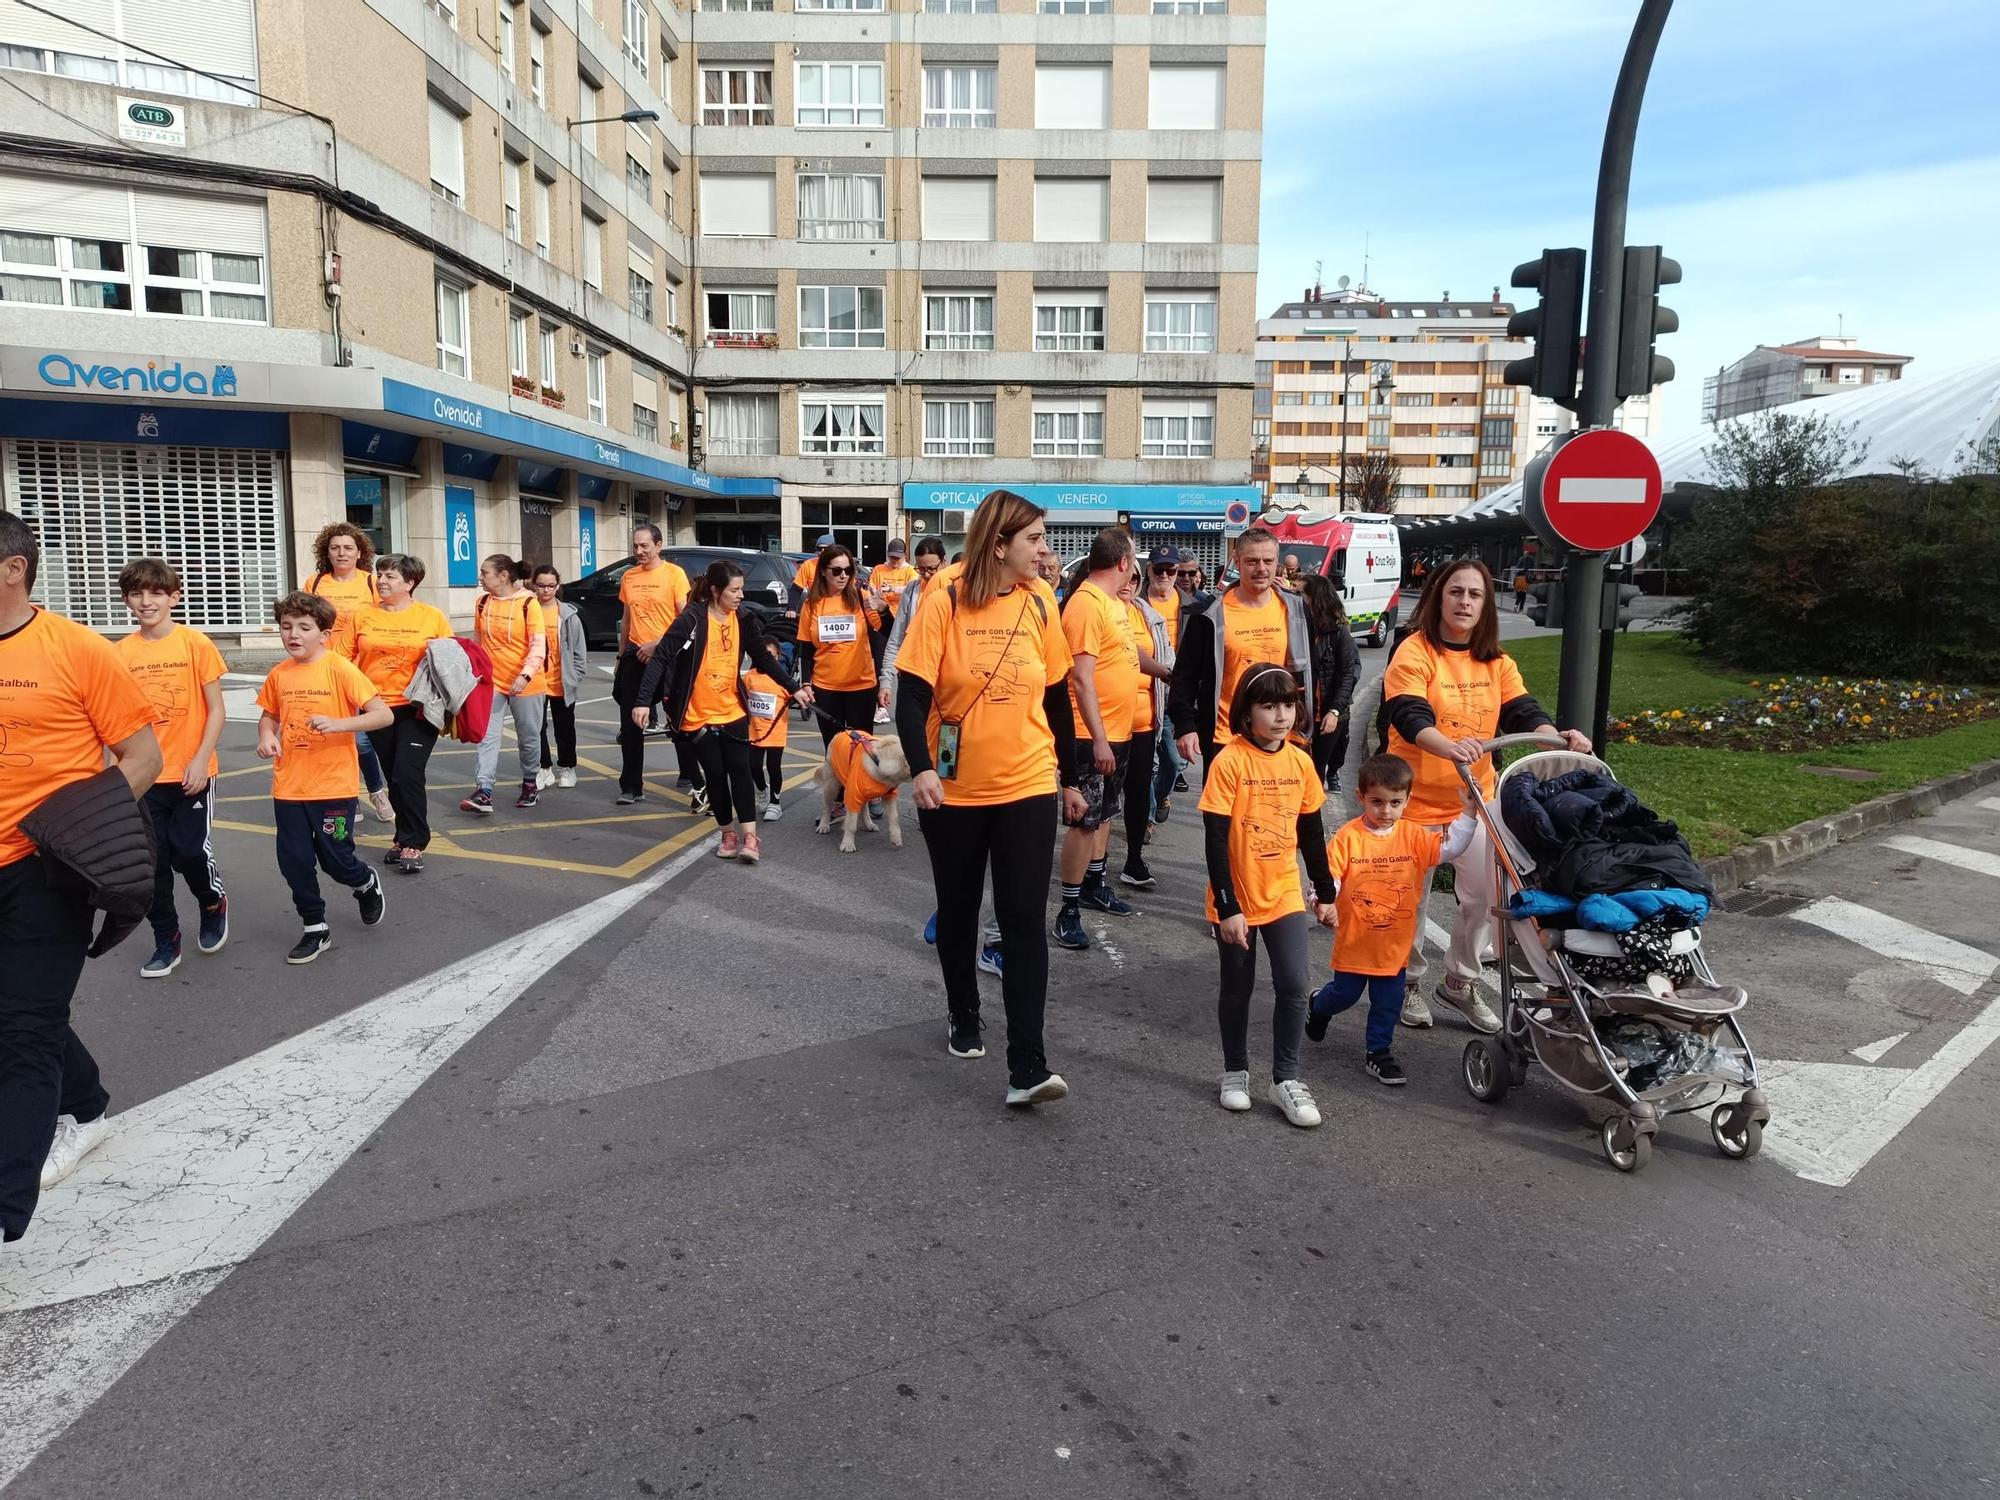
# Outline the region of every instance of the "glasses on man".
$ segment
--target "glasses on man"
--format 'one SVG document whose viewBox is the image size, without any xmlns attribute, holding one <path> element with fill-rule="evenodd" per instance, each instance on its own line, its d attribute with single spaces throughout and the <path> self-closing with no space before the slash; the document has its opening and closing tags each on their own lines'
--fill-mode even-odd
<svg viewBox="0 0 2000 1500">
<path fill-rule="evenodd" d="M 1177 575 L 1178 577 L 1191 579 L 1197 576 L 1198 570 L 1191 568 L 1178 569 Z"/>
</svg>

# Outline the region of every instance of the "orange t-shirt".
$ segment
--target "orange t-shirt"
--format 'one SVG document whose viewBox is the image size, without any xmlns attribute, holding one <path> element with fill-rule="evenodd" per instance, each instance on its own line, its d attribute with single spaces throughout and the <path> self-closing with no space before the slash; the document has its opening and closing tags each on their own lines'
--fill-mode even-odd
<svg viewBox="0 0 2000 1500">
<path fill-rule="evenodd" d="M 703 654 L 698 664 L 680 728 L 688 733 L 705 726 L 733 723 L 745 717 L 746 709 L 737 692 L 743 648 L 739 615 L 730 612 L 719 619 L 711 609 L 708 619 Z"/>
<path fill-rule="evenodd" d="M 1134 697 L 1141 677 L 1123 602 L 1086 580 L 1076 588 L 1063 611 L 1063 629 L 1072 659 L 1087 655 L 1094 658 L 1094 678 L 1098 709 L 1107 742 L 1114 745 L 1129 741 L 1133 731 Z M 1077 684 L 1072 676 L 1069 692 L 1075 733 L 1086 740 L 1090 734 L 1078 704 Z"/>
<path fill-rule="evenodd" d="M 1422 698 L 1432 706 L 1438 729 L 1451 739 L 1494 737 L 1498 732 L 1500 707 L 1527 692 L 1515 661 L 1504 654 L 1489 662 L 1477 662 L 1468 651 L 1435 648 L 1421 633 L 1406 639 L 1395 651 L 1386 672 L 1381 692 L 1383 703 L 1404 695 Z M 1390 726 L 1387 751 L 1409 762 L 1415 775 L 1405 818 L 1424 825 L 1450 824 L 1464 808 L 1462 788 L 1455 763 L 1421 749 Z M 1482 757 L 1471 769 L 1484 798 L 1493 798 L 1496 777 L 1490 757 Z"/>
<path fill-rule="evenodd" d="M 866 604 L 858 614 L 836 596 L 808 599 L 800 609 L 797 631 L 799 640 L 814 647 L 812 686 L 833 691 L 856 691 L 873 687 L 877 681 L 868 631 L 880 628 L 880 613 Z"/>
<path fill-rule="evenodd" d="M 561 698 L 562 694 L 562 661 L 560 641 L 560 605 L 552 609 L 545 609 L 545 644 L 544 671 L 548 694 Z"/>
<path fill-rule="evenodd" d="M 117 642 L 118 655 L 151 702 L 156 713 L 156 732 L 164 759 L 158 784 L 178 783 L 186 771 L 209 725 L 203 688 L 221 679 L 227 669 L 215 645 L 204 633 L 177 623 L 165 638 L 153 641 L 136 631 Z M 211 751 L 206 774 L 213 778 L 219 769 L 219 758 Z"/>
<path fill-rule="evenodd" d="M 1223 599 L 1220 625 L 1224 632 L 1223 680 L 1218 684 L 1215 741 L 1226 744 L 1230 737 L 1229 712 L 1237 682 L 1246 668 L 1260 661 L 1288 665 L 1289 626 L 1287 608 L 1275 589 L 1262 607 L 1254 608 L 1238 603 L 1236 591 L 1232 589 Z"/>
<path fill-rule="evenodd" d="M 107 763 L 104 749 L 155 723 L 158 712 L 111 644 L 89 629 L 38 607 L 26 625 L 0 639 L 0 867 L 35 854 L 35 845 L 20 830 L 20 821 L 60 788 L 96 775 Z"/>
<path fill-rule="evenodd" d="M 664 560 L 649 571 L 635 564 L 621 575 L 618 597 L 627 617 L 626 645 L 656 644 L 686 604 L 691 589 L 687 576 L 677 564 Z"/>
<path fill-rule="evenodd" d="M 802 590 L 809 590 L 816 578 L 818 559 L 816 554 L 800 563 L 793 576 L 793 585 Z"/>
<path fill-rule="evenodd" d="M 1199 800 L 1199 811 L 1229 816 L 1229 863 L 1240 910 L 1253 927 L 1306 909 L 1297 848 L 1297 818 L 1320 809 L 1324 802 L 1323 786 L 1309 756 L 1289 740 L 1275 752 L 1264 751 L 1239 735 L 1218 753 Z M 1207 893 L 1207 917 L 1212 922 L 1219 921 L 1212 888 Z"/>
<path fill-rule="evenodd" d="M 337 616 L 335 626 L 328 636 L 327 648 L 352 659 L 355 618 L 359 611 L 375 604 L 378 598 L 374 574 L 357 569 L 344 580 L 329 573 L 316 573 L 308 583 L 306 591 L 327 599 L 334 606 Z"/>
<path fill-rule="evenodd" d="M 530 592 L 506 598 L 483 594 L 476 609 L 476 634 L 492 660 L 493 681 L 496 691 L 506 692 L 524 668 L 531 646 L 546 633 L 545 618 L 538 599 Z M 549 688 L 544 662 L 517 696 L 524 697 L 545 696 Z"/>
<path fill-rule="evenodd" d="M 750 738 L 754 749 L 784 749 L 788 741 L 788 722 L 787 707 L 790 695 L 774 680 L 761 671 L 754 670 L 744 675 L 743 684 L 750 721 Z"/>
<path fill-rule="evenodd" d="M 926 586 L 903 645 L 897 668 L 933 684 L 933 700 L 925 734 L 934 761 L 944 718 L 962 723 L 957 777 L 941 781 L 945 801 L 950 806 L 995 805 L 1057 792 L 1058 784 L 1054 737 L 1042 707 L 1045 689 L 1065 678 L 1072 664 L 1063 628 L 1045 589 L 1010 590 L 977 610 L 953 600 L 949 586 Z"/>
<path fill-rule="evenodd" d="M 324 734 L 310 728 L 308 720 L 320 714 L 339 719 L 354 716 L 378 694 L 372 682 L 351 662 L 328 651 L 309 663 L 288 659 L 273 667 L 257 697 L 258 707 L 278 721 L 280 751 L 275 763 L 271 796 L 278 801 L 353 800 L 359 781 L 359 756 L 353 732 Z"/>
<path fill-rule="evenodd" d="M 902 596 L 907 586 L 918 577 L 918 570 L 906 562 L 901 568 L 885 563 L 872 570 L 869 583 L 883 598 L 886 610 L 892 617 L 899 609 Z"/>
<path fill-rule="evenodd" d="M 1138 690 L 1134 702 L 1132 732 L 1134 736 L 1152 731 L 1155 727 L 1154 706 L 1154 679 L 1145 675 L 1141 668 L 1138 679 Z M 1153 652 L 1152 630 L 1138 604 L 1126 601 L 1128 626 L 1135 651 Z"/>
<path fill-rule="evenodd" d="M 1178 590 L 1170 590 L 1165 600 L 1148 593 L 1143 596 L 1145 600 L 1165 620 L 1168 645 L 1177 647 L 1179 638 L 1179 625 L 1181 605 L 1181 596 Z"/>
<path fill-rule="evenodd" d="M 408 703 L 407 690 L 431 640 L 452 638 L 454 633 L 446 616 L 431 605 L 413 601 L 399 611 L 377 606 L 360 612 L 355 619 L 355 663 L 373 685 L 387 706 L 398 707 Z"/>
<path fill-rule="evenodd" d="M 1404 970 L 1422 911 L 1429 873 L 1439 862 L 1444 831 L 1402 820 L 1379 834 L 1358 817 L 1340 828 L 1328 841 L 1327 852 L 1332 874 L 1339 886 L 1336 902 L 1338 925 L 1331 965 L 1337 971 L 1369 975 L 1392 975 Z"/>
</svg>

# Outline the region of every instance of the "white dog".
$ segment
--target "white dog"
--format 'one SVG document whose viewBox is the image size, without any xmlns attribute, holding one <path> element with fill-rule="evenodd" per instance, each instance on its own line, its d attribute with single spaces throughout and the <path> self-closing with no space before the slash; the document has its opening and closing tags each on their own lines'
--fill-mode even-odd
<svg viewBox="0 0 2000 1500">
<path fill-rule="evenodd" d="M 885 803 L 889 840 L 893 847 L 903 847 L 899 816 L 899 788 L 913 777 L 896 735 L 873 736 L 847 729 L 832 739 L 826 758 L 814 773 L 824 806 L 815 830 L 822 835 L 830 832 L 835 811 L 841 807 L 845 788 L 845 805 L 840 853 L 854 853 L 857 827 L 874 832 L 877 826 L 868 810 L 869 801 L 879 798 Z"/>
</svg>

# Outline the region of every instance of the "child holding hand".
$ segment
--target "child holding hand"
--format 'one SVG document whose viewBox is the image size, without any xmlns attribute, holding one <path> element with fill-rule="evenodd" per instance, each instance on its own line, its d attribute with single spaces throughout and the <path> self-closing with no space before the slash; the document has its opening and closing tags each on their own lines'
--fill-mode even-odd
<svg viewBox="0 0 2000 1500">
<path fill-rule="evenodd" d="M 1267 662 L 1248 667 L 1239 679 L 1228 717 L 1234 737 L 1216 757 L 1201 795 L 1209 886 L 1207 912 L 1217 944 L 1220 967 L 1218 1014 L 1226 1068 L 1220 1079 L 1220 1104 L 1230 1111 L 1249 1111 L 1248 1010 L 1256 973 L 1253 937 L 1261 939 L 1272 973 L 1274 993 L 1272 1081 L 1267 1098 L 1296 1126 L 1311 1129 L 1323 1121 L 1308 1089 L 1298 1078 L 1298 1053 L 1306 1016 L 1308 916 L 1298 866 L 1303 853 L 1315 887 L 1312 918 L 1326 924 L 1332 917 L 1333 880 L 1328 869 L 1320 815 L 1325 793 L 1309 755 L 1289 738 L 1305 712 L 1299 683 L 1285 667 Z"/>
<path fill-rule="evenodd" d="M 1370 997 L 1365 1036 L 1365 1068 L 1380 1084 L 1402 1087 L 1407 1077 L 1392 1053 L 1393 1032 L 1405 999 L 1406 968 L 1432 870 L 1467 851 L 1477 828 L 1470 808 L 1444 830 L 1403 822 L 1414 775 L 1408 761 L 1385 753 L 1367 759 L 1357 770 L 1357 788 L 1361 814 L 1337 831 L 1326 846 L 1328 868 L 1339 886 L 1335 907 L 1334 977 L 1314 994 L 1304 1032 L 1314 1041 L 1323 1040 L 1331 1017 L 1355 1005 L 1365 988 Z"/>
</svg>

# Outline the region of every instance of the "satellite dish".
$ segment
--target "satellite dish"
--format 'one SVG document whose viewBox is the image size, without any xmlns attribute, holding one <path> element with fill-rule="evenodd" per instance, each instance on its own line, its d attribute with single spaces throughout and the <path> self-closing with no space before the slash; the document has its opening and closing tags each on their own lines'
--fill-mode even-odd
<svg viewBox="0 0 2000 1500">
<path fill-rule="evenodd" d="M 1342 275 L 1337 280 L 1337 284 L 1338 288 L 1344 291 L 1350 286 L 1351 280 L 1348 276 Z"/>
</svg>

